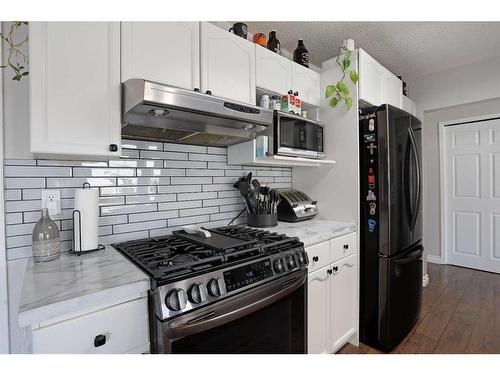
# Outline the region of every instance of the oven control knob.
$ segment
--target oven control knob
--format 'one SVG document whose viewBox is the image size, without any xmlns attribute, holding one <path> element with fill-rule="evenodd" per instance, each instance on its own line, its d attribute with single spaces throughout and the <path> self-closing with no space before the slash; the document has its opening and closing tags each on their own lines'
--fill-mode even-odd
<svg viewBox="0 0 500 375">
<path fill-rule="evenodd" d="M 178 311 L 184 309 L 186 305 L 187 300 L 186 296 L 186 292 L 182 289 L 173 289 L 168 292 L 166 296 L 165 301 L 167 308 L 173 311 Z"/>
<path fill-rule="evenodd" d="M 203 284 L 195 283 L 189 288 L 188 293 L 188 298 L 191 303 L 195 303 L 198 304 L 207 300 L 206 288 Z"/>
<path fill-rule="evenodd" d="M 297 254 L 298 264 L 301 265 L 305 265 L 307 264 L 307 260 L 306 255 L 304 251 L 302 251 Z"/>
<path fill-rule="evenodd" d="M 280 257 L 273 262 L 273 267 L 274 271 L 278 274 L 284 271 L 285 269 L 283 262 L 283 261 Z"/>
<path fill-rule="evenodd" d="M 217 297 L 224 293 L 224 290 L 222 280 L 219 278 L 214 278 L 209 281 L 207 285 L 208 291 L 209 294 L 214 297 Z"/>
<path fill-rule="evenodd" d="M 291 270 L 297 267 L 295 257 L 294 255 L 290 255 L 288 256 L 287 257 L 287 264 L 289 269 Z"/>
</svg>

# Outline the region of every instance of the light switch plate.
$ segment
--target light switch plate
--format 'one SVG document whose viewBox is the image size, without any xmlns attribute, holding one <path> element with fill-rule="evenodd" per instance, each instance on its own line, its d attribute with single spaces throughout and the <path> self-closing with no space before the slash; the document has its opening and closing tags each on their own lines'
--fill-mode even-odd
<svg viewBox="0 0 500 375">
<path fill-rule="evenodd" d="M 48 208 L 49 214 L 52 218 L 57 215 L 61 212 L 61 199 L 60 190 L 50 189 L 46 189 L 41 191 L 42 204 L 42 208 Z"/>
</svg>

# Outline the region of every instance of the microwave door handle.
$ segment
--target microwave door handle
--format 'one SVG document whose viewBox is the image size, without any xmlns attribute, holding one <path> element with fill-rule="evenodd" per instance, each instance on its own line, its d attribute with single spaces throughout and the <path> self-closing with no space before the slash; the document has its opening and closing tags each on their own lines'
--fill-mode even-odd
<svg viewBox="0 0 500 375">
<path fill-rule="evenodd" d="M 177 325 L 174 321 L 165 323 L 168 336 L 173 339 L 195 334 L 223 325 L 261 309 L 272 304 L 281 299 L 289 295 L 301 287 L 306 283 L 307 273 L 299 277 L 295 277 L 286 281 L 280 282 L 278 290 L 269 295 L 261 294 L 257 292 L 249 296 L 238 301 L 238 308 L 234 309 L 223 310 L 219 312 L 212 310 L 199 317 L 181 323 Z"/>
</svg>

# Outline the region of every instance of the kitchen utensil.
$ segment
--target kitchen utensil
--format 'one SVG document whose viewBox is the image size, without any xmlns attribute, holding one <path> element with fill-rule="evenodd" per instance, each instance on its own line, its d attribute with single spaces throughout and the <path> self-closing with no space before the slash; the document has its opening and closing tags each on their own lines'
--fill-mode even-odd
<svg viewBox="0 0 500 375">
<path fill-rule="evenodd" d="M 234 34 L 239 36 L 245 39 L 247 39 L 248 28 L 246 24 L 241 22 L 240 22 L 233 24 L 233 25 L 229 30 L 229 32 L 233 32 Z"/>
<path fill-rule="evenodd" d="M 191 234 L 197 235 L 201 237 L 205 237 L 207 238 L 211 236 L 211 234 L 209 231 L 196 226 L 197 225 L 186 225 L 188 226 L 183 226 L 182 228 L 186 233 Z"/>
</svg>

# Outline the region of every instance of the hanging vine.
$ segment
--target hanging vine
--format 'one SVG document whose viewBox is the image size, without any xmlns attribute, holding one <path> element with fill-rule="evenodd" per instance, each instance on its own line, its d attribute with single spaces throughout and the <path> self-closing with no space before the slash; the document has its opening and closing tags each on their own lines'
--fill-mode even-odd
<svg viewBox="0 0 500 375">
<path fill-rule="evenodd" d="M 330 97 L 329 104 L 333 109 L 337 106 L 339 102 L 344 102 L 347 109 L 349 111 L 353 104 L 349 89 L 345 81 L 346 75 L 348 74 L 350 79 L 353 84 L 356 84 L 359 78 L 358 73 L 354 70 L 350 70 L 352 52 L 343 46 L 342 48 L 343 52 L 336 58 L 336 62 L 339 66 L 342 72 L 342 77 L 336 84 L 328 85 L 325 91 L 325 95 L 327 99 Z"/>
<path fill-rule="evenodd" d="M 27 55 L 21 51 L 23 45 L 28 42 L 28 32 L 22 40 L 16 42 L 16 33 L 22 28 L 27 26 L 29 22 L 17 21 L 12 23 L 8 29 L 7 33 L 0 33 L 0 40 L 6 44 L 7 56 L 6 65 L 0 65 L 0 68 L 9 68 L 13 71 L 14 75 L 11 79 L 18 81 L 29 74 L 24 65 L 29 64 L 29 59 Z"/>
</svg>

